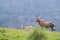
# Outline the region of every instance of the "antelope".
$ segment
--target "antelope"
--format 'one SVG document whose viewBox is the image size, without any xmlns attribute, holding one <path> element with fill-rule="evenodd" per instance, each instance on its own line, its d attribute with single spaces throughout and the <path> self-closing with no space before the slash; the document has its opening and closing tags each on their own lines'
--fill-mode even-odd
<svg viewBox="0 0 60 40">
<path fill-rule="evenodd" d="M 54 26 L 55 26 L 53 22 L 48 21 L 44 20 L 41 20 L 37 14 L 36 15 L 36 21 L 43 29 L 43 27 L 47 28 L 51 28 L 52 31 L 55 31 Z"/>
<path fill-rule="evenodd" d="M 34 27 L 30 26 L 25 26 L 23 25 L 21 26 L 23 30 L 28 31 L 32 29 Z"/>
</svg>

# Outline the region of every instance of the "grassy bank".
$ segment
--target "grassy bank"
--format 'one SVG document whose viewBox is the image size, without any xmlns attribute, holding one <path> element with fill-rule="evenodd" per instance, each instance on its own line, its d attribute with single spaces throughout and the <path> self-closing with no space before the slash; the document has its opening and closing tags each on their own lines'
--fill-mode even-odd
<svg viewBox="0 0 60 40">
<path fill-rule="evenodd" d="M 28 31 L 18 30 L 12 29 L 0 28 L 0 40 L 60 40 L 60 33 L 58 32 L 51 32 L 43 30 L 33 29 L 35 30 Z"/>
</svg>

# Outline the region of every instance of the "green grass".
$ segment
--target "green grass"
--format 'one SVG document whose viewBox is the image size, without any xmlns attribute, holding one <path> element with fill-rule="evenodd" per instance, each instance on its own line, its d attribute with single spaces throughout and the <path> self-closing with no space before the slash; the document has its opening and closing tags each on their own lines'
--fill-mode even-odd
<svg viewBox="0 0 60 40">
<path fill-rule="evenodd" d="M 12 29 L 0 28 L 0 40 L 56 40 L 60 40 L 60 33 L 58 32 L 50 32 L 48 31 L 35 29 L 31 31 L 27 31 L 19 30 Z M 45 38 L 46 39 L 44 39 L 44 38 Z"/>
</svg>

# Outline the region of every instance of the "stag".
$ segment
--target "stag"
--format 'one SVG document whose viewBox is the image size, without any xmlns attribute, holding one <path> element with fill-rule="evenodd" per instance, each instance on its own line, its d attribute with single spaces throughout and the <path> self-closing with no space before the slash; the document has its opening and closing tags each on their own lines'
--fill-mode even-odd
<svg viewBox="0 0 60 40">
<path fill-rule="evenodd" d="M 43 20 L 42 21 L 36 13 L 36 21 L 43 29 L 43 27 L 47 28 L 51 28 L 52 31 L 55 31 L 54 27 L 55 27 L 54 23 L 49 21 Z"/>
</svg>

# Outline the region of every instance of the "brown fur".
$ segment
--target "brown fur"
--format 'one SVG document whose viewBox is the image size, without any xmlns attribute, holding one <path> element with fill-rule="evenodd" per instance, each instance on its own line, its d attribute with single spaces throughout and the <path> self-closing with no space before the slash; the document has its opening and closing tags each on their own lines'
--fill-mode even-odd
<svg viewBox="0 0 60 40">
<path fill-rule="evenodd" d="M 51 28 L 52 31 L 56 29 L 52 28 L 54 27 L 54 24 L 51 22 L 43 20 L 40 20 L 38 16 L 36 19 L 36 23 L 37 21 L 38 23 L 41 27 L 50 28 Z"/>
</svg>

